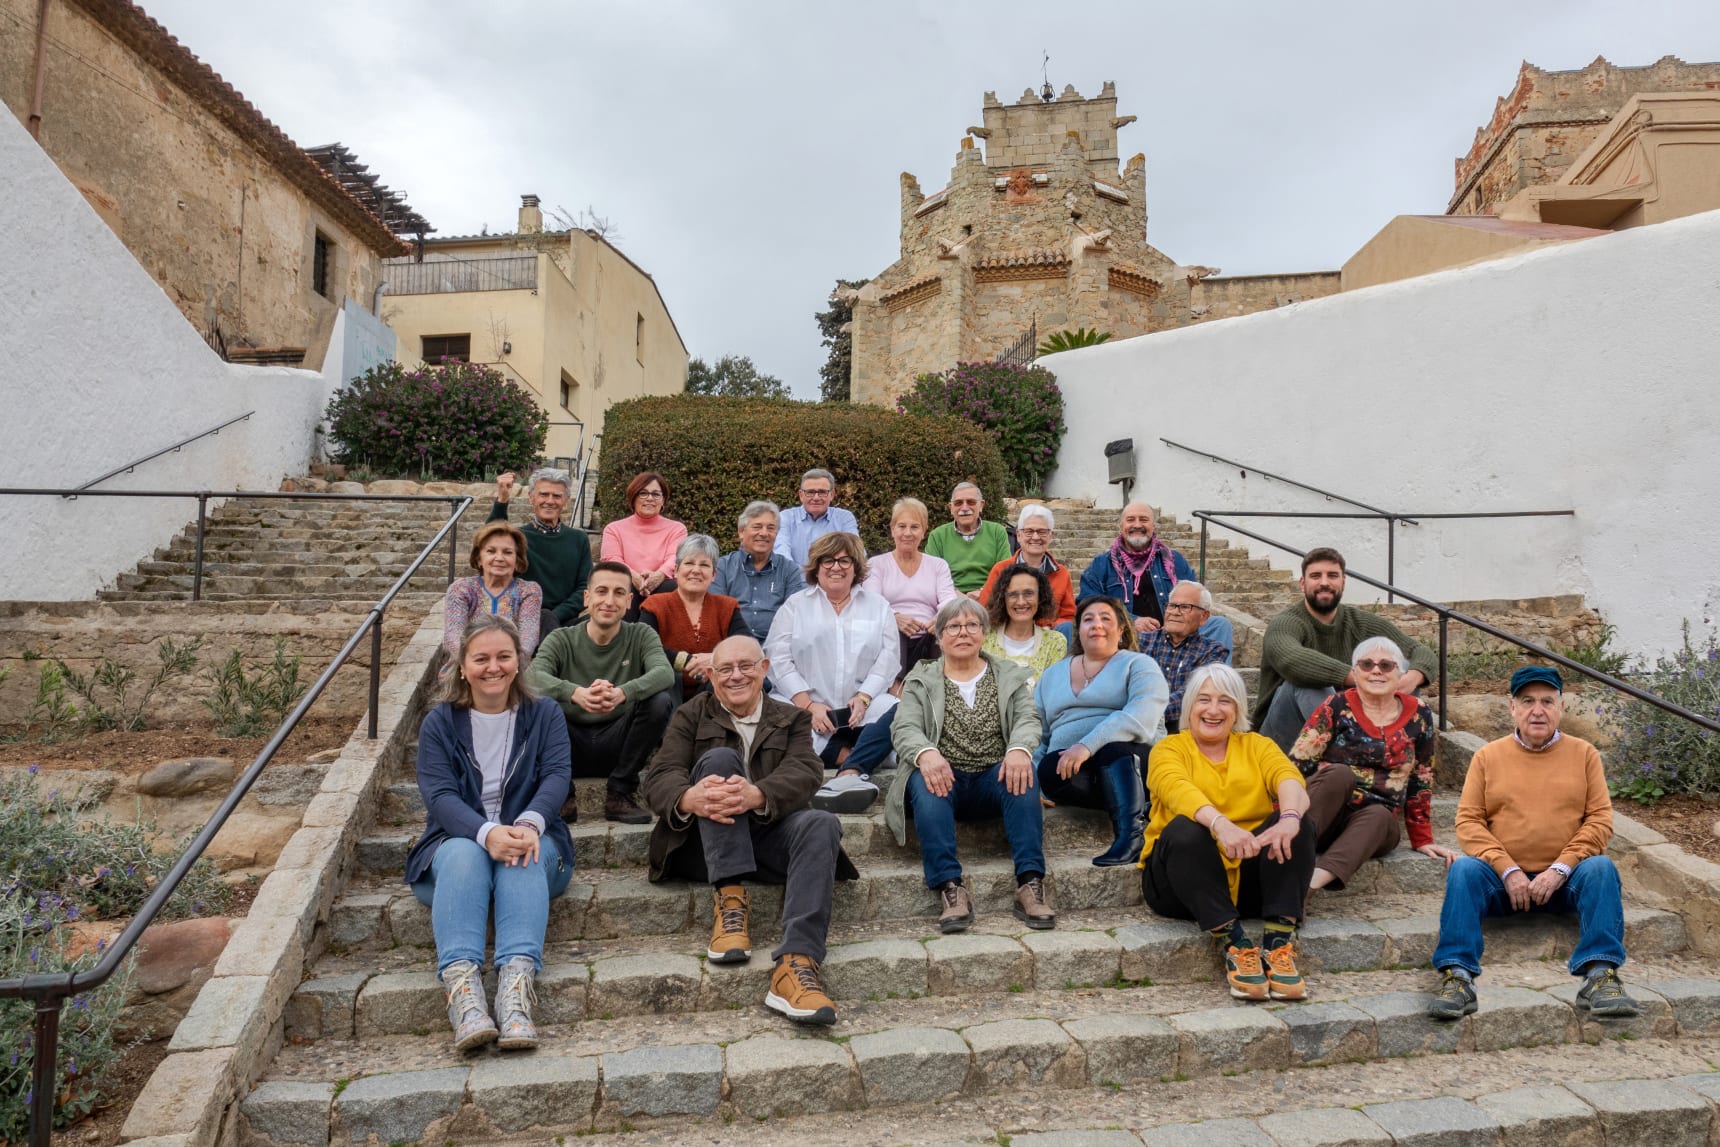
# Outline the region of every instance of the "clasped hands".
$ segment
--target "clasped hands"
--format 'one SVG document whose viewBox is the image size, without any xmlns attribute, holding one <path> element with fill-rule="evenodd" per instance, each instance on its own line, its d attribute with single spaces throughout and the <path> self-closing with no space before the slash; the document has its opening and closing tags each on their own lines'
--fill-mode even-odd
<svg viewBox="0 0 1720 1147">
<path fill-rule="evenodd" d="M 508 826 L 498 824 L 492 827 L 485 837 L 484 846 L 492 859 L 510 866 L 528 866 L 539 861 L 539 834 L 528 824 Z"/>
<path fill-rule="evenodd" d="M 1550 868 L 1531 879 L 1519 869 L 1510 872 L 1503 880 L 1512 908 L 1516 911 L 1528 911 L 1532 905 L 1537 906 L 1545 905 L 1550 899 L 1566 882 L 1566 876 L 1555 869 Z"/>
<path fill-rule="evenodd" d="M 1256 834 L 1243 829 L 1225 817 L 1219 815 L 1211 824 L 1210 831 L 1226 857 L 1233 860 L 1249 859 L 1263 852 L 1278 862 L 1287 862 L 1291 857 L 1293 843 L 1300 830 L 1300 820 L 1296 817 L 1282 818 Z"/>
<path fill-rule="evenodd" d="M 621 688 L 604 679 L 598 679 L 586 686 L 576 687 L 571 696 L 571 703 L 589 713 L 596 714 L 607 714 L 626 701 L 625 693 Z"/>
<path fill-rule="evenodd" d="M 731 824 L 738 818 L 765 805 L 765 797 L 761 790 L 744 776 L 737 774 L 729 776 L 706 776 L 688 788 L 677 803 L 677 807 L 682 813 L 711 820 L 716 823 Z"/>
</svg>

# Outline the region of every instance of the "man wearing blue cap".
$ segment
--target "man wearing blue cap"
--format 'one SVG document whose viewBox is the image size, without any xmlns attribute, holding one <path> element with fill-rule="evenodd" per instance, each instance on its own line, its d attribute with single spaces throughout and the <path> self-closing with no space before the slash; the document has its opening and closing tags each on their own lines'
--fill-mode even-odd
<svg viewBox="0 0 1720 1147">
<path fill-rule="evenodd" d="M 1518 669 L 1509 682 L 1514 733 L 1485 745 L 1472 758 L 1458 806 L 1455 831 L 1465 854 L 1448 868 L 1438 944 L 1431 962 L 1444 978 L 1427 1011 L 1434 1018 L 1452 1020 L 1477 1010 L 1473 978 L 1480 974 L 1484 917 L 1529 911 L 1575 912 L 1580 936 L 1567 966 L 1583 979 L 1576 1001 L 1599 1019 L 1638 1015 L 1638 1005 L 1625 991 L 1616 970 L 1625 960 L 1623 914 L 1619 873 L 1604 851 L 1612 833 L 1612 807 L 1600 755 L 1589 742 L 1559 733 L 1563 713 L 1562 678 L 1553 668 L 1533 666 Z"/>
</svg>

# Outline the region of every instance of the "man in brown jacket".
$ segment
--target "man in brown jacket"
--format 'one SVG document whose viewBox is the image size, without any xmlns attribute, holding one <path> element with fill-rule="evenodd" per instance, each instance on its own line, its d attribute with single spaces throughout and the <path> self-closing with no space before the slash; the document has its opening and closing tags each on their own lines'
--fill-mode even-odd
<svg viewBox="0 0 1720 1147">
<path fill-rule="evenodd" d="M 1576 1003 L 1600 1018 L 1635 1016 L 1639 1006 L 1625 991 L 1616 971 L 1625 959 L 1621 887 L 1617 869 L 1604 852 L 1612 834 L 1612 806 L 1600 755 L 1589 742 L 1559 733 L 1563 713 L 1562 678 L 1552 667 L 1528 666 L 1516 670 L 1510 681 L 1510 708 L 1516 731 L 1479 749 L 1470 762 L 1456 816 L 1457 837 L 1465 854 L 1448 867 L 1438 943 L 1432 961 L 1443 982 L 1427 1009 L 1433 1018 L 1454 1020 L 1477 1010 L 1473 979 L 1480 973 L 1483 917 L 1542 910 L 1576 914 L 1580 933 L 1568 970 L 1584 978 Z"/>
<path fill-rule="evenodd" d="M 824 781 L 824 767 L 813 747 L 809 712 L 764 696 L 764 685 L 770 666 L 758 641 L 738 636 L 719 643 L 712 653 L 712 692 L 695 695 L 677 710 L 641 784 L 645 805 L 657 816 L 649 842 L 649 879 L 655 883 L 674 876 L 713 885 L 713 929 L 707 955 L 712 964 L 742 963 L 750 959 L 749 902 L 743 878 L 783 884 L 782 937 L 765 1005 L 800 1023 L 833 1024 L 837 1012 L 819 980 L 837 876 L 853 880 L 858 874 L 840 847 L 842 828 L 835 814 L 810 808 L 810 798 Z"/>
</svg>

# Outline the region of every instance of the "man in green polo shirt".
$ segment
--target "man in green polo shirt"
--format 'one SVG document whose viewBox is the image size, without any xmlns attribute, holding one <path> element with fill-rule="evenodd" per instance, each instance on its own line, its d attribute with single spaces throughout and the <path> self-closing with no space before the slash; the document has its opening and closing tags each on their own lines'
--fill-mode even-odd
<svg viewBox="0 0 1720 1147">
<path fill-rule="evenodd" d="M 924 545 L 924 552 L 948 562 L 956 590 L 975 598 L 985 584 L 993 565 L 1012 556 L 1008 531 L 1001 523 L 982 519 L 984 500 L 980 489 L 972 482 L 961 482 L 953 489 L 949 506 L 953 521 L 940 525 L 931 531 Z"/>
</svg>

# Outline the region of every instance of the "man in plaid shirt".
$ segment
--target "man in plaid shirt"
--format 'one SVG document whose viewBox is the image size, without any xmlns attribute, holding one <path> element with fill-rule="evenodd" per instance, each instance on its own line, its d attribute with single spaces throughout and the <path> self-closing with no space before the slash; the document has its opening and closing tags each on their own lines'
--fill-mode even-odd
<svg viewBox="0 0 1720 1147">
<path fill-rule="evenodd" d="M 1164 619 L 1161 628 L 1139 635 L 1140 651 L 1154 659 L 1162 671 L 1170 690 L 1170 698 L 1164 714 L 1168 733 L 1179 732 L 1180 710 L 1185 684 L 1190 674 L 1199 666 L 1211 663 L 1229 663 L 1232 652 L 1228 646 L 1200 635 L 1199 630 L 1211 615 L 1211 592 L 1198 582 L 1184 579 L 1173 586 L 1164 609 Z"/>
</svg>

